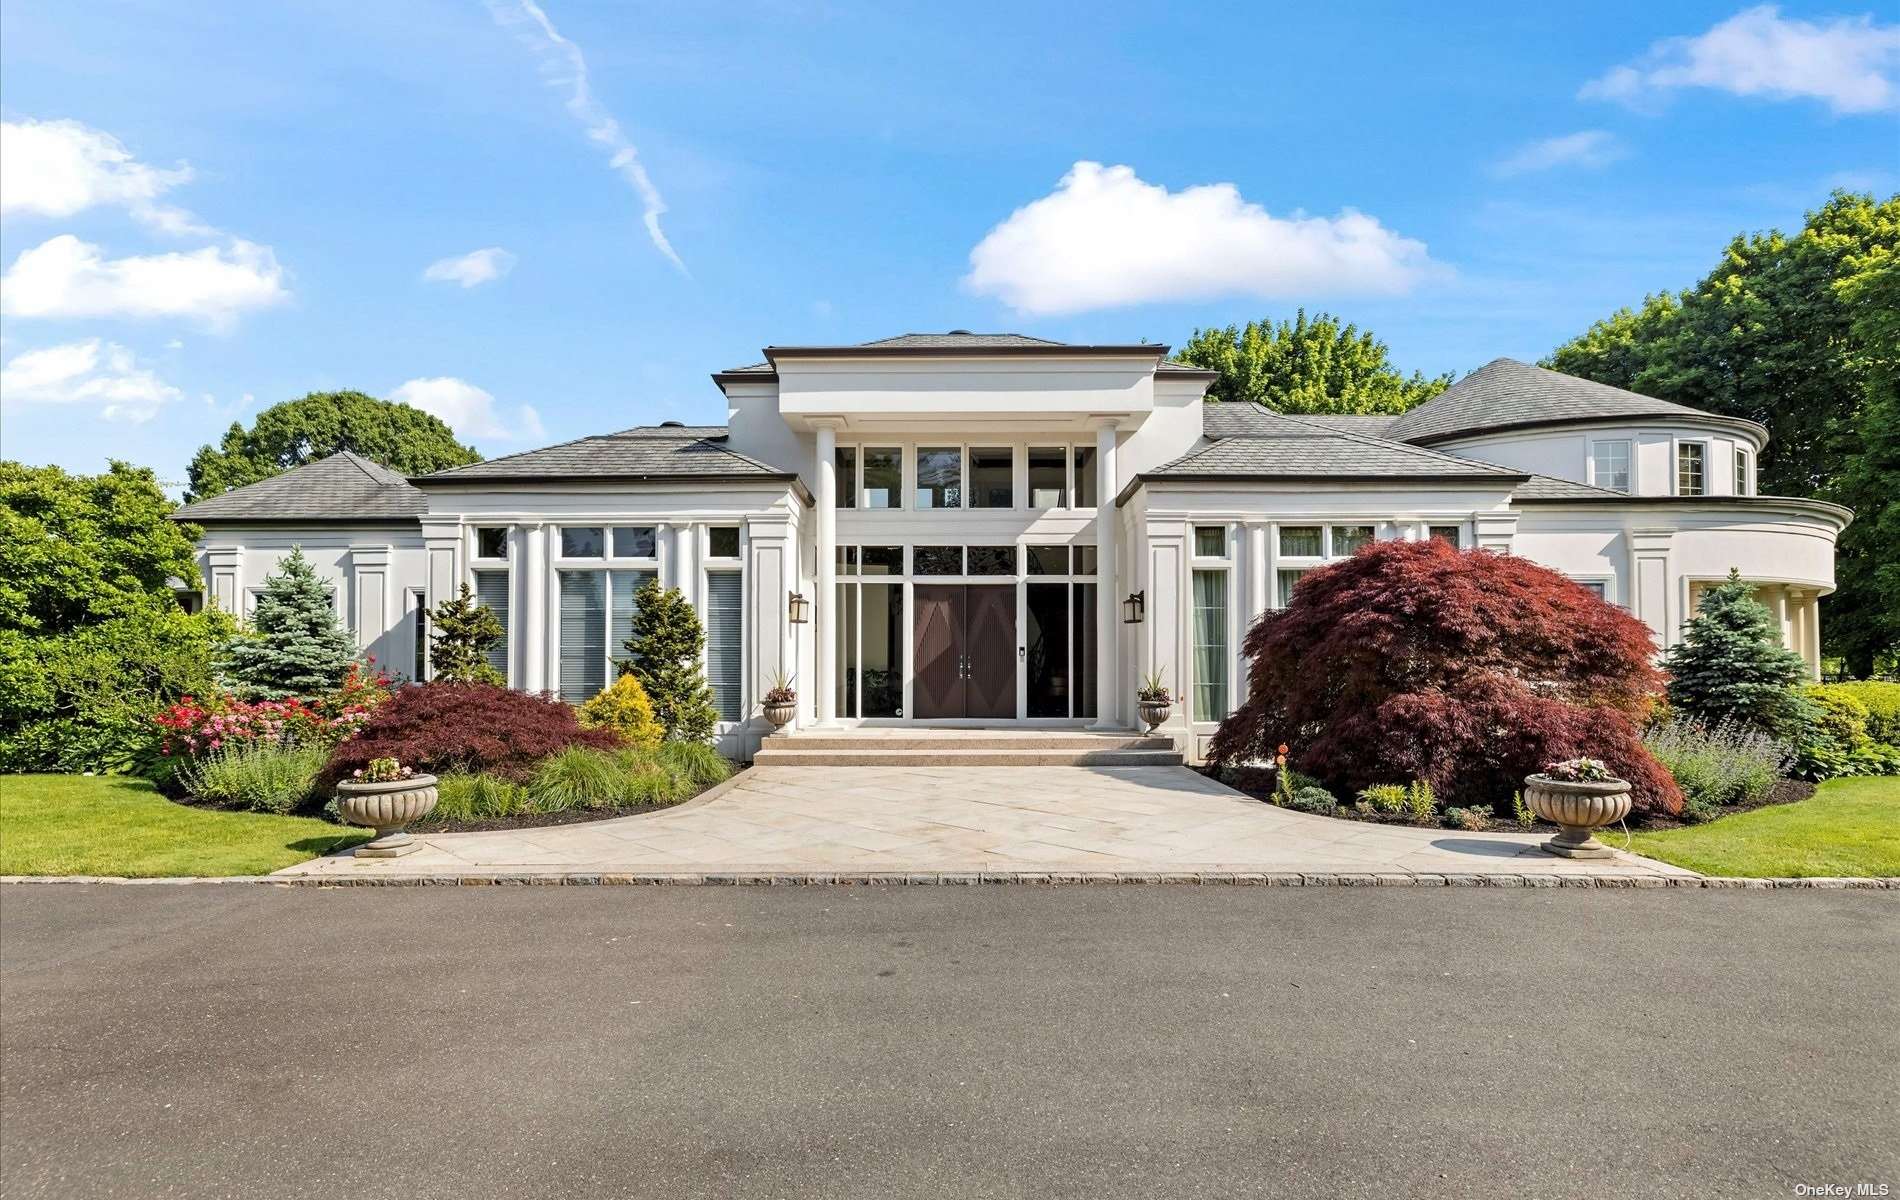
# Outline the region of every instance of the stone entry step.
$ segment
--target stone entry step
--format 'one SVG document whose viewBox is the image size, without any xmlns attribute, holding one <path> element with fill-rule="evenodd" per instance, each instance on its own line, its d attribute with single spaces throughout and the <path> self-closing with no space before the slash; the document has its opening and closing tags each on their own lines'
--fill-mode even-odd
<svg viewBox="0 0 1900 1200">
<path fill-rule="evenodd" d="M 1098 733 L 1058 730 L 879 730 L 796 733 L 767 737 L 754 757 L 755 765 L 864 766 L 1051 766 L 1179 766 L 1183 761 L 1171 738 L 1127 733 Z"/>
</svg>

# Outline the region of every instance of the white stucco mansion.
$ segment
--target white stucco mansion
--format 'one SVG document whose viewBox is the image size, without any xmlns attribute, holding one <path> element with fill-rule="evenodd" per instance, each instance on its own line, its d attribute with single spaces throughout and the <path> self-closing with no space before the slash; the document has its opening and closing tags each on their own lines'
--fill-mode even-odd
<svg viewBox="0 0 1900 1200">
<path fill-rule="evenodd" d="M 767 729 L 756 700 L 777 672 L 795 678 L 801 725 L 944 723 L 1131 727 L 1137 678 L 1157 670 L 1178 696 L 1172 732 L 1196 756 L 1243 688 L 1242 633 L 1256 614 L 1283 603 L 1301 575 L 1375 538 L 1440 539 L 1544 562 L 1646 620 L 1661 646 L 1674 641 L 1701 588 L 1738 567 L 1779 617 L 1787 644 L 1819 664 L 1819 598 L 1832 590 L 1835 541 L 1851 514 L 1829 503 L 1755 495 L 1755 464 L 1767 438 L 1763 428 L 1500 358 L 1404 416 L 1283 416 L 1255 407 L 1203 402 L 1213 373 L 1169 361 L 1165 345 L 1082 345 L 955 331 L 841 346 L 767 347 L 764 362 L 713 375 L 727 402 L 724 425 L 630 428 L 409 480 L 347 452 L 188 506 L 176 515 L 205 527 L 199 560 L 210 601 L 244 614 L 276 562 L 296 544 L 334 584 L 339 611 L 363 647 L 400 674 L 426 678 L 426 610 L 468 582 L 509 631 L 494 660 L 512 686 L 584 699 L 613 679 L 637 584 L 653 576 L 691 598 L 708 628 L 706 666 L 722 715 L 722 749 L 745 758 Z"/>
</svg>

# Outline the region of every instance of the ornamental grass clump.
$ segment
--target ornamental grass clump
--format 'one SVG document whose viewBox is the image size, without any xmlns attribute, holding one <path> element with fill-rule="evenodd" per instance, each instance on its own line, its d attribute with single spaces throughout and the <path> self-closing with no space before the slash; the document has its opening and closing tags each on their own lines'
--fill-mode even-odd
<svg viewBox="0 0 1900 1200">
<path fill-rule="evenodd" d="M 1563 576 L 1520 557 L 1457 549 L 1435 540 L 1374 542 L 1352 557 L 1306 574 L 1285 609 L 1267 612 L 1247 634 L 1248 694 L 1215 735 L 1209 753 L 1215 766 L 1267 759 L 1280 742 L 1296 746 L 1290 763 L 1340 795 L 1396 779 L 1426 780 L 1441 804 L 1505 810 L 1525 777 L 1550 762 L 1585 754 L 1605 760 L 1630 785 L 1638 813 L 1675 814 L 1683 801 L 1674 781 L 1642 747 L 1639 731 L 1665 681 L 1651 660 L 1655 650 L 1648 626 Z"/>
<path fill-rule="evenodd" d="M 491 775 L 452 774 L 438 778 L 438 806 L 423 820 L 428 823 L 459 822 L 508 818 L 529 811 L 526 790 L 519 784 Z"/>
</svg>

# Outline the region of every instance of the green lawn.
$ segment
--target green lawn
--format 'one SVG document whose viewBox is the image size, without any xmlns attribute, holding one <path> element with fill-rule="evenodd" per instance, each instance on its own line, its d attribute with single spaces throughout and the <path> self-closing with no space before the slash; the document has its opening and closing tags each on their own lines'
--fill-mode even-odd
<svg viewBox="0 0 1900 1200">
<path fill-rule="evenodd" d="M 1828 780 L 1810 799 L 1794 804 L 1767 807 L 1680 829 L 1634 833 L 1630 851 L 1706 874 L 1754 877 L 1841 877 L 1900 876 L 1900 778 L 1859 778 Z M 1620 846 L 1622 839 L 1611 834 L 1610 841 Z"/>
<path fill-rule="evenodd" d="M 0 775 L 0 875 L 215 876 L 267 873 L 369 838 L 369 830 L 350 830 L 319 819 L 197 809 L 171 802 L 142 780 L 114 776 Z"/>
</svg>

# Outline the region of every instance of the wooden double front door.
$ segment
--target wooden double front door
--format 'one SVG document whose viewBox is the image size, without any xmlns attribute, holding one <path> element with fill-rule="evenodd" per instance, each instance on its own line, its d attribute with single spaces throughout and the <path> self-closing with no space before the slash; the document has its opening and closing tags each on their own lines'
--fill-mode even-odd
<svg viewBox="0 0 1900 1200">
<path fill-rule="evenodd" d="M 913 710 L 918 719 L 1014 719 L 1017 715 L 1017 672 L 1016 585 L 915 585 Z"/>
</svg>

